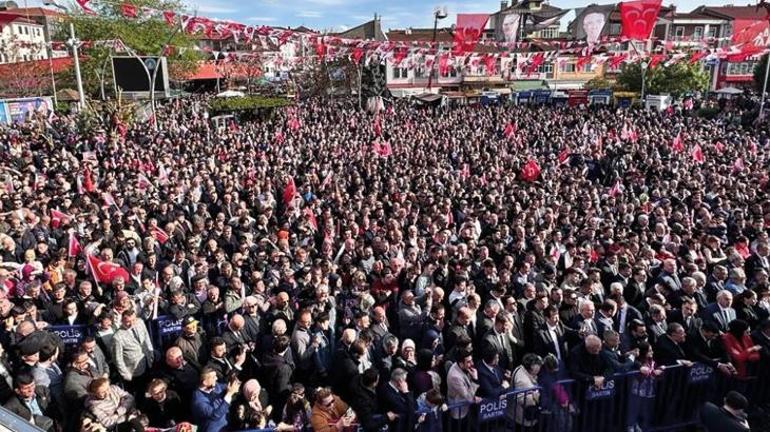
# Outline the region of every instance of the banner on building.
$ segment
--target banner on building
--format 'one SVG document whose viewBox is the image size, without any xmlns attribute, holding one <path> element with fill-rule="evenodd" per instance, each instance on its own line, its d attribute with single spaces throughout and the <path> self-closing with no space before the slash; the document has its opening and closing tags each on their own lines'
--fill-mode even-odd
<svg viewBox="0 0 770 432">
<path fill-rule="evenodd" d="M 26 121 L 34 114 L 39 114 L 47 116 L 54 110 L 52 97 L 37 97 L 35 98 L 11 99 L 4 101 L 5 107 L 0 114 L 0 122 L 13 122 L 17 123 Z"/>
<path fill-rule="evenodd" d="M 609 30 L 608 19 L 609 21 L 609 15 L 613 10 L 616 5 L 592 5 L 582 9 L 573 22 L 575 27 L 574 32 L 576 40 L 585 39 L 589 45 L 595 45 L 600 42 L 601 37 L 608 34 Z"/>
</svg>

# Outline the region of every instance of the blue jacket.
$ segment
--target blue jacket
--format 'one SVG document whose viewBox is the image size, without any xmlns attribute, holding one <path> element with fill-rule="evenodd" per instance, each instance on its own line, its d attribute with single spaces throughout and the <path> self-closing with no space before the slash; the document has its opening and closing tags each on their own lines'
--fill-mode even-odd
<svg viewBox="0 0 770 432">
<path fill-rule="evenodd" d="M 224 399 L 226 388 L 224 384 L 217 383 L 215 388 L 211 392 L 206 393 L 197 388 L 193 393 L 192 400 L 192 413 L 193 423 L 198 425 L 198 432 L 218 432 L 227 426 L 227 415 L 229 408 L 229 404 Z"/>
</svg>

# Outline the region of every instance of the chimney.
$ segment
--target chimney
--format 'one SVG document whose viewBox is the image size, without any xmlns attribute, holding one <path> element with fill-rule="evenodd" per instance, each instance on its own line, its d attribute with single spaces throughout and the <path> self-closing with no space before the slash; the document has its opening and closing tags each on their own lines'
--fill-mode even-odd
<svg viewBox="0 0 770 432">
<path fill-rule="evenodd" d="M 501 0 L 500 3 L 500 9 L 501 11 L 506 9 L 507 7 L 508 9 L 508 1 L 506 0 Z"/>
</svg>

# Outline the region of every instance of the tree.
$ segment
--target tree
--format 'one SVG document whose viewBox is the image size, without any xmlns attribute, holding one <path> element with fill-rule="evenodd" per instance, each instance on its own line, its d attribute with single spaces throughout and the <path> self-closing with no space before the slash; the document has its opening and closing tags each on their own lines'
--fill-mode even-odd
<svg viewBox="0 0 770 432">
<path fill-rule="evenodd" d="M 18 39 L 18 35 L 13 35 L 0 41 L 0 50 L 12 63 L 0 65 L 0 95 L 7 97 L 22 97 L 51 95 L 51 79 L 49 63 L 45 61 L 22 61 L 32 57 L 34 53 L 42 51 L 45 47 Z"/>
<path fill-rule="evenodd" d="M 142 18 L 127 18 L 123 16 L 120 2 L 104 2 L 100 0 L 89 1 L 89 7 L 97 11 L 97 15 L 73 14 L 68 15 L 68 20 L 74 24 L 77 36 L 80 40 L 91 42 L 80 50 L 84 58 L 81 62 L 81 72 L 86 93 L 95 94 L 101 92 L 103 83 L 112 81 L 109 60 L 114 50 L 102 41 L 120 40 L 138 55 L 167 55 L 170 70 L 176 74 L 183 75 L 194 72 L 199 55 L 192 49 L 194 43 L 193 38 L 180 29 L 181 23 L 173 27 L 168 25 L 162 17 Z M 139 11 L 143 7 L 159 10 L 182 10 L 183 5 L 175 0 L 130 0 Z M 58 39 L 63 40 L 68 38 L 68 25 L 63 25 Z"/>
<path fill-rule="evenodd" d="M 657 65 L 653 68 L 646 71 L 646 94 L 668 94 L 679 96 L 689 92 L 704 91 L 708 88 L 709 80 L 709 75 L 702 67 L 700 63 L 679 62 L 669 66 Z M 631 64 L 625 66 L 619 75 L 617 81 L 620 88 L 627 91 L 641 92 L 642 80 L 641 66 L 637 64 Z"/>
<path fill-rule="evenodd" d="M 613 87 L 612 83 L 608 80 L 602 77 L 595 77 L 585 83 L 582 87 L 586 90 L 605 89 L 610 89 Z"/>
<path fill-rule="evenodd" d="M 755 87 L 757 91 L 761 93 L 763 89 L 765 77 L 765 72 L 767 67 L 768 55 L 766 54 L 761 57 L 759 62 L 755 65 L 753 73 L 753 78 Z"/>
</svg>

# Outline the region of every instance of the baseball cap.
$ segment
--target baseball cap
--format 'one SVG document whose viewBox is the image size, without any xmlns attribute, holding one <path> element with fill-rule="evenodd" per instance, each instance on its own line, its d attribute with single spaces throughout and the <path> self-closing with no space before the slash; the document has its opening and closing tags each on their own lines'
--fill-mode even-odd
<svg viewBox="0 0 770 432">
<path fill-rule="evenodd" d="M 182 327 L 186 327 L 189 325 L 194 324 L 198 324 L 199 322 L 192 316 L 186 316 L 182 321 Z"/>
</svg>

